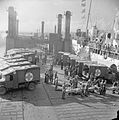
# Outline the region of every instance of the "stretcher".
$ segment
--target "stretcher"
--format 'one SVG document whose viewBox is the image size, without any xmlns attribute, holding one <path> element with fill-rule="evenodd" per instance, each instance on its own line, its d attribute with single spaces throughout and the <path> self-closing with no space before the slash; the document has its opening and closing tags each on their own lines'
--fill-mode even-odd
<svg viewBox="0 0 119 120">
<path fill-rule="evenodd" d="M 115 92 L 119 94 L 119 82 L 115 82 L 112 86 L 111 89 L 112 87 L 112 94 L 115 94 Z"/>
</svg>

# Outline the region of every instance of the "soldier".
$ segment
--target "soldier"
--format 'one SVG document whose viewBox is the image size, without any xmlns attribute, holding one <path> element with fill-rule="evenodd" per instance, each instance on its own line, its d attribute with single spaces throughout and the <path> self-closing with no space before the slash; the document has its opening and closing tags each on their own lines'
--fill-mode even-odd
<svg viewBox="0 0 119 120">
<path fill-rule="evenodd" d="M 63 60 L 61 60 L 61 70 L 63 70 Z"/>
<path fill-rule="evenodd" d="M 106 80 L 101 79 L 103 80 L 100 82 L 100 90 L 99 88 L 100 92 L 100 95 L 105 95 L 106 91 Z"/>
<path fill-rule="evenodd" d="M 64 82 L 62 86 L 62 99 L 65 99 L 66 89 L 66 83 Z"/>
<path fill-rule="evenodd" d="M 53 65 L 51 65 L 49 71 L 49 73 L 50 83 L 53 83 Z"/>
<path fill-rule="evenodd" d="M 54 84 L 55 86 L 55 81 L 58 77 L 57 72 L 56 70 L 54 77 L 55 77 L 54 80 Z"/>
<path fill-rule="evenodd" d="M 56 77 L 55 82 L 55 92 L 57 90 L 58 84 L 58 77 Z"/>
<path fill-rule="evenodd" d="M 119 82 L 117 81 L 115 81 L 112 86 L 112 92 L 114 95 L 115 91 L 117 91 L 119 95 Z"/>
<path fill-rule="evenodd" d="M 49 77 L 47 70 L 45 73 L 45 83 L 47 83 L 48 85 Z"/>
<path fill-rule="evenodd" d="M 77 88 L 78 84 L 78 78 L 79 78 L 77 74 L 73 79 L 73 88 Z"/>
</svg>

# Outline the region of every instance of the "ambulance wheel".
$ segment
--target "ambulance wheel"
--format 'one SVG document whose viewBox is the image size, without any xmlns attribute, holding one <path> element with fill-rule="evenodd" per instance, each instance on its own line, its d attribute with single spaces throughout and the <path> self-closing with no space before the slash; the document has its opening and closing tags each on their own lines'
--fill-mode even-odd
<svg viewBox="0 0 119 120">
<path fill-rule="evenodd" d="M 31 82 L 30 84 L 29 82 L 28 89 L 32 91 L 33 90 L 37 87 L 36 86 L 34 82 Z"/>
<path fill-rule="evenodd" d="M 112 94 L 115 94 L 115 90 L 112 90 Z"/>
<path fill-rule="evenodd" d="M 4 95 L 6 92 L 7 91 L 5 87 L 0 87 L 0 95 Z"/>
</svg>

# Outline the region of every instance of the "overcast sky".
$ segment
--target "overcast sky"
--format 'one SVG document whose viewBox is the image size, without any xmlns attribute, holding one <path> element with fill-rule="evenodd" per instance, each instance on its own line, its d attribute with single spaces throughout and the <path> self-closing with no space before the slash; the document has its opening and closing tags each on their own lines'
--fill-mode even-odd
<svg viewBox="0 0 119 120">
<path fill-rule="evenodd" d="M 13 6 L 17 12 L 18 17 L 19 21 L 19 30 L 23 32 L 36 32 L 39 27 L 41 31 L 41 21 L 45 21 L 45 32 L 54 32 L 54 26 L 57 25 L 57 16 L 60 12 L 64 16 L 65 11 L 67 11 L 67 10 L 72 12 L 71 21 L 71 31 L 75 32 L 77 28 L 85 28 L 86 25 L 84 23 L 82 26 L 81 11 L 81 0 L 0 0 L 0 31 L 2 30 L 4 31 L 8 29 L 8 15 L 7 10 L 9 6 Z M 89 24 L 90 22 L 89 27 L 92 25 L 97 24 L 97 26 L 101 29 L 112 29 L 114 18 L 119 6 L 119 0 L 92 0 L 91 18 Z M 89 4 L 90 0 L 87 0 L 87 7 L 86 5 L 87 12 L 88 14 Z M 62 31 L 64 31 L 64 25 L 65 17 L 63 17 L 63 27 Z"/>
</svg>

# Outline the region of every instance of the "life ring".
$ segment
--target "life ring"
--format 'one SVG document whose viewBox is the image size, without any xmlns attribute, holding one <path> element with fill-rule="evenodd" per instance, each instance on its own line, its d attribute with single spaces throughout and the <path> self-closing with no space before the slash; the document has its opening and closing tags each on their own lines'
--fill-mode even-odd
<svg viewBox="0 0 119 120">
<path fill-rule="evenodd" d="M 28 81 L 28 82 L 33 80 L 33 74 L 31 72 L 27 72 L 25 76 L 25 80 Z"/>
<path fill-rule="evenodd" d="M 30 62 L 32 62 L 32 57 L 30 55 L 28 58 L 29 63 Z"/>
<path fill-rule="evenodd" d="M 101 70 L 100 69 L 96 69 L 95 72 L 95 76 L 97 76 L 97 77 L 101 75 Z"/>
<path fill-rule="evenodd" d="M 108 56 L 106 52 L 104 54 L 104 59 L 107 59 Z"/>
</svg>

